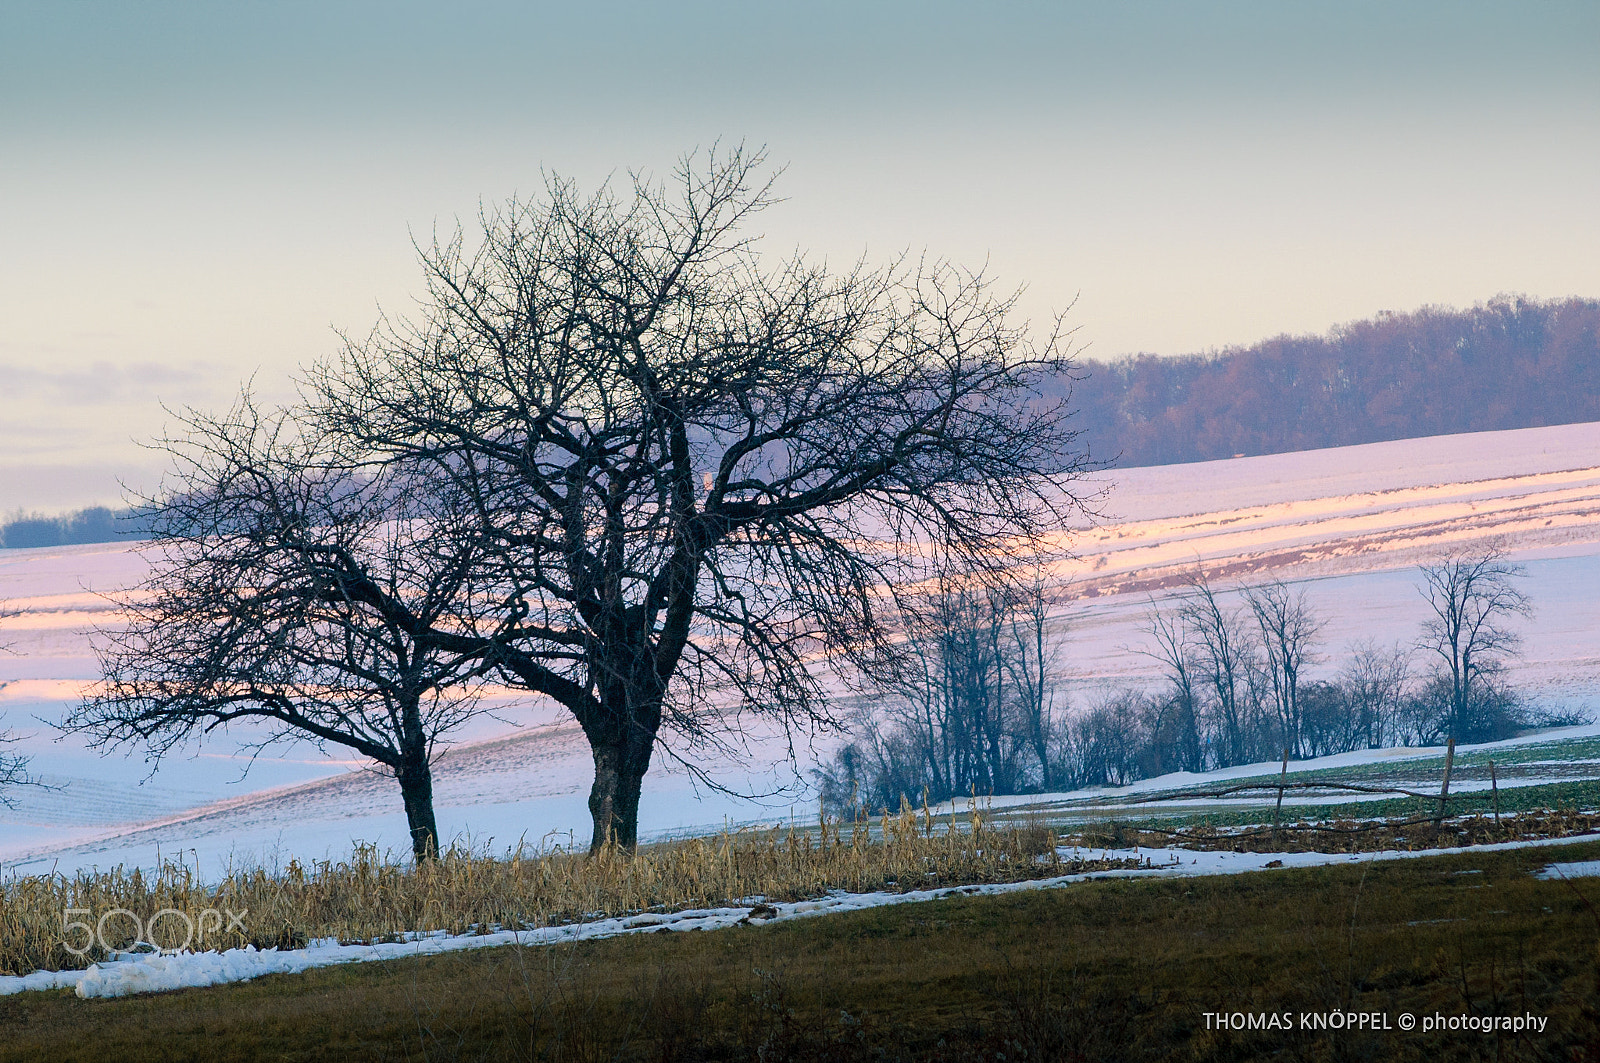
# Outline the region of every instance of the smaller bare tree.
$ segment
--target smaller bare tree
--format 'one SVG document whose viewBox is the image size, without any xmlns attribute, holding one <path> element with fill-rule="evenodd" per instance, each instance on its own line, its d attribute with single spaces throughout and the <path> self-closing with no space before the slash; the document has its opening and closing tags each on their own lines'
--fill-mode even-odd
<svg viewBox="0 0 1600 1063">
<path fill-rule="evenodd" d="M 1400 739 L 1401 724 L 1400 717 L 1410 672 L 1410 655 L 1404 646 L 1381 647 L 1370 639 L 1352 647 L 1339 683 L 1348 694 L 1354 725 L 1366 748 L 1378 748 Z"/>
<path fill-rule="evenodd" d="M 1163 705 L 1163 714 L 1175 718 L 1177 735 L 1193 740 L 1181 742 L 1177 758 L 1181 767 L 1194 771 L 1201 770 L 1203 755 L 1199 739 L 1199 723 L 1200 703 L 1197 689 L 1201 673 L 1210 659 L 1197 659 L 1197 649 L 1191 638 L 1192 617 L 1187 606 L 1172 614 L 1164 614 L 1152 603 L 1147 619 L 1147 630 L 1155 642 L 1155 650 L 1142 652 L 1159 663 L 1170 686 L 1170 693 Z"/>
<path fill-rule="evenodd" d="M 1009 625 L 1012 653 L 1005 656 L 1006 668 L 1017 703 L 1023 739 L 1032 749 L 1039 763 L 1041 787 L 1048 792 L 1057 784 L 1055 760 L 1051 753 L 1056 687 L 1053 677 L 1059 663 L 1059 648 L 1046 639 L 1049 606 L 1043 572 L 1037 572 L 1020 587 L 1020 598 L 1011 611 Z"/>
<path fill-rule="evenodd" d="M 907 634 L 906 653 L 900 667 L 886 670 L 872 683 L 884 696 L 885 713 L 897 724 L 887 733 L 915 753 L 916 770 L 896 780 L 899 789 L 912 798 L 924 787 L 934 800 L 967 793 L 1012 793 L 1018 788 L 1021 755 L 1032 735 L 1014 683 L 1018 672 L 1012 610 L 1017 589 L 1007 581 L 987 579 L 979 572 L 945 570 L 918 590 L 901 594 L 901 622 Z M 901 794 L 889 794 L 891 808 Z"/>
<path fill-rule="evenodd" d="M 1437 658 L 1439 677 L 1448 697 L 1445 736 L 1458 740 L 1479 696 L 1488 694 L 1488 683 L 1520 645 L 1520 636 L 1506 625 L 1514 617 L 1530 617 L 1533 606 L 1514 584 L 1527 571 L 1520 565 L 1508 561 L 1502 544 L 1492 543 L 1485 547 L 1457 549 L 1440 555 L 1434 562 L 1421 566 L 1423 582 L 1419 589 L 1433 613 L 1424 623 L 1419 646 Z"/>
<path fill-rule="evenodd" d="M 1237 611 L 1224 607 L 1203 569 L 1198 565 L 1187 581 L 1188 591 L 1182 606 L 1183 617 L 1195 640 L 1195 660 L 1205 685 L 1210 687 L 1221 726 L 1222 748 L 1218 759 L 1226 765 L 1245 763 L 1251 756 L 1251 706 L 1249 678 L 1253 661 L 1244 621 Z"/>
<path fill-rule="evenodd" d="M 1083 713 L 1072 719 L 1066 728 L 1064 757 L 1066 782 L 1070 786 L 1124 785 L 1140 776 L 1140 744 L 1142 720 L 1153 713 L 1154 700 L 1132 691 L 1121 691 L 1109 695 Z"/>
<path fill-rule="evenodd" d="M 152 577 L 118 603 L 132 620 L 126 627 L 97 633 L 105 683 L 70 715 L 65 725 L 100 744 L 141 743 L 156 760 L 182 743 L 236 723 L 266 727 L 258 745 L 294 739 L 343 746 L 375 762 L 399 782 L 416 859 L 433 857 L 439 845 L 433 802 L 432 762 L 437 741 L 477 712 L 471 682 L 494 665 L 469 630 L 442 631 L 442 618 L 460 616 L 474 595 L 475 545 L 451 540 L 437 518 L 442 496 L 417 490 L 391 470 L 354 469 L 301 433 L 284 414 L 262 415 L 247 399 L 226 418 L 189 415 L 187 437 L 169 446 L 179 463 L 184 490 L 146 504 L 154 532 Z"/>
<path fill-rule="evenodd" d="M 1055 650 L 1047 639 L 1048 604 L 1042 572 L 1014 578 L 964 570 L 948 571 L 901 595 L 901 622 L 906 634 L 906 651 L 896 667 L 869 677 L 876 696 L 851 724 L 854 737 L 818 774 L 829 807 L 897 807 L 901 800 L 941 799 L 973 793 L 1014 794 L 1035 785 L 1028 761 L 1038 761 L 1037 785 L 1047 788 L 1055 783 L 1065 765 L 1072 734 L 1053 717 Z"/>
<path fill-rule="evenodd" d="M 1247 589 L 1245 597 L 1258 626 L 1265 654 L 1267 684 L 1283 731 L 1286 746 L 1296 757 L 1304 753 L 1303 718 L 1300 691 L 1303 670 L 1312 660 L 1311 650 L 1321 626 L 1312 614 L 1302 589 L 1292 589 L 1280 579 Z"/>
</svg>

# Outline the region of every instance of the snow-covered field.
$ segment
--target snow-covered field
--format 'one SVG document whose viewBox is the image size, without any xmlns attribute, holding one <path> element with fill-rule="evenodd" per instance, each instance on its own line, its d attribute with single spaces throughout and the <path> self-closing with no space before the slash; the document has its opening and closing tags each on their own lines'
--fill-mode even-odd
<svg viewBox="0 0 1600 1063">
<path fill-rule="evenodd" d="M 1415 440 L 1107 474 L 1102 520 L 1070 537 L 1079 559 L 1058 569 L 1052 623 L 1068 700 L 1081 706 L 1117 686 L 1154 682 L 1143 626 L 1147 610 L 1198 561 L 1223 582 L 1275 577 L 1302 582 L 1325 624 L 1321 648 L 1329 671 L 1354 641 L 1410 642 L 1427 608 L 1416 590 L 1415 565 L 1442 545 L 1502 539 L 1529 572 L 1524 587 L 1536 607 L 1512 680 L 1554 707 L 1600 706 L 1600 423 Z M 0 641 L 15 652 L 0 657 L 0 710 L 50 789 L 19 789 L 15 810 L 0 810 L 0 859 L 10 873 L 154 863 L 158 851 L 215 868 L 225 862 L 347 855 L 354 840 L 404 851 L 406 834 L 395 785 L 339 755 L 304 746 L 275 747 L 252 760 L 240 736 L 211 743 L 192 757 L 168 759 L 154 775 L 137 755 L 103 758 L 50 727 L 97 673 L 85 630 L 117 621 L 101 593 L 137 582 L 143 563 L 128 547 L 111 545 L 0 552 L 0 599 L 21 613 L 0 623 Z M 435 789 L 442 832 L 497 846 L 569 833 L 585 837 L 590 763 L 580 733 L 547 706 L 524 703 L 508 693 L 497 700 L 498 717 L 481 718 L 441 760 Z M 803 779 L 815 751 L 802 743 L 798 765 L 787 763 L 784 744 L 770 735 L 737 764 L 705 764 L 722 783 L 757 800 L 716 793 L 661 756 L 646 783 L 641 828 L 656 836 L 746 822 L 815 816 Z"/>
<path fill-rule="evenodd" d="M 1116 473 L 1101 523 L 1071 538 L 1080 560 L 1061 567 L 1063 608 L 1057 611 L 1069 678 L 1080 691 L 1146 679 L 1154 673 L 1141 627 L 1143 614 L 1200 562 L 1215 580 L 1248 583 L 1274 577 L 1303 583 L 1325 624 L 1321 649 L 1331 657 L 1356 640 L 1411 641 L 1427 609 L 1416 588 L 1415 566 L 1443 547 L 1500 539 L 1529 571 L 1523 587 L 1536 605 L 1515 680 L 1554 702 L 1575 707 L 1600 702 L 1600 423 L 1440 437 Z"/>
</svg>

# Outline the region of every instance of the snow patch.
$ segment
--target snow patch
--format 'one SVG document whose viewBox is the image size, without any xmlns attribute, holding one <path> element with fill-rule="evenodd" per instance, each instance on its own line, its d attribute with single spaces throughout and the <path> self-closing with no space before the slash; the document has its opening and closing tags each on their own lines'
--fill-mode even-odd
<svg viewBox="0 0 1600 1063">
<path fill-rule="evenodd" d="M 1600 859 L 1591 861 L 1561 862 L 1549 864 L 1541 871 L 1535 874 L 1536 878 L 1547 880 L 1563 878 L 1600 877 Z"/>
</svg>

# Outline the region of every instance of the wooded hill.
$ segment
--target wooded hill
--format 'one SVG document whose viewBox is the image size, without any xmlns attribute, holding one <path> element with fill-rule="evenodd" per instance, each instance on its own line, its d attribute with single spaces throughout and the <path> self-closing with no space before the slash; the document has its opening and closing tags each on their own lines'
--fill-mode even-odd
<svg viewBox="0 0 1600 1063">
<path fill-rule="evenodd" d="M 1085 360 L 1072 396 L 1077 424 L 1094 457 L 1123 467 L 1178 463 L 1330 447 L 1432 435 L 1600 421 L 1600 300 L 1574 299 L 1545 302 L 1503 295 L 1469 310 L 1429 307 L 1405 314 L 1382 313 L 1372 319 L 1337 327 L 1324 336 L 1280 336 L 1248 347 L 1174 357 L 1141 354 L 1108 362 Z M 135 515 L 96 507 L 58 517 L 18 514 L 0 522 L 0 547 L 32 547 L 144 537 L 149 532 Z"/>
<path fill-rule="evenodd" d="M 1406 314 L 1389 313 L 1338 327 L 1323 336 L 1279 336 L 1248 347 L 1174 357 L 1141 354 L 1108 362 L 1085 360 L 1071 400 L 1093 456 L 1123 466 L 1157 465 L 1322 448 L 1442 434 L 1521 428 L 1600 420 L 1600 300 L 1574 299 L 1543 302 L 1501 295 L 1470 310 L 1428 307 Z"/>
<path fill-rule="evenodd" d="M 0 522 L 0 548 L 31 548 L 108 542 L 123 538 L 145 539 L 149 534 L 146 520 L 127 510 L 115 511 L 97 505 L 58 516 L 18 513 Z"/>
</svg>

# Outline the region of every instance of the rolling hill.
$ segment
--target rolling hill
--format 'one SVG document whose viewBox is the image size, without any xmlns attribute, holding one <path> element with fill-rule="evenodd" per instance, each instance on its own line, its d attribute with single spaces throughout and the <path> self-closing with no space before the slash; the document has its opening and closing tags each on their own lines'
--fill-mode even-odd
<svg viewBox="0 0 1600 1063">
<path fill-rule="evenodd" d="M 1053 572 L 1051 634 L 1060 649 L 1060 679 L 1070 705 L 1082 707 L 1118 687 L 1157 682 L 1143 628 L 1148 610 L 1198 562 L 1225 584 L 1274 577 L 1303 583 L 1322 620 L 1321 668 L 1334 669 L 1345 646 L 1361 638 L 1409 642 L 1426 608 L 1415 587 L 1414 566 L 1442 545 L 1501 541 L 1528 570 L 1525 588 L 1537 608 L 1511 679 L 1547 704 L 1572 709 L 1600 703 L 1600 422 L 1392 442 L 1100 474 L 1102 516 L 1093 525 L 1061 532 L 1077 556 Z M 0 628 L 15 654 L 0 658 L 0 706 L 52 790 L 18 790 L 15 810 L 0 810 L 0 860 L 18 871 L 151 862 L 156 851 L 192 850 L 200 861 L 345 854 L 354 839 L 402 849 L 407 835 L 394 784 L 307 746 L 273 747 L 252 760 L 244 732 L 152 771 L 138 756 L 101 758 L 72 738 L 58 741 L 49 726 L 97 673 L 85 629 L 117 619 L 101 592 L 137 582 L 144 564 L 127 543 L 9 551 L 0 556 L 0 597 L 20 612 Z M 496 694 L 500 717 L 483 719 L 438 765 L 436 791 L 442 832 L 499 845 L 571 831 L 584 838 L 590 762 L 580 734 L 552 710 Z M 772 795 L 752 800 L 710 790 L 664 755 L 648 778 L 640 830 L 655 835 L 721 826 L 725 822 L 813 816 L 815 807 L 801 780 L 812 757 L 833 747 L 825 736 L 790 766 L 783 741 L 767 735 L 740 765 L 700 764 L 731 789 Z"/>
</svg>

